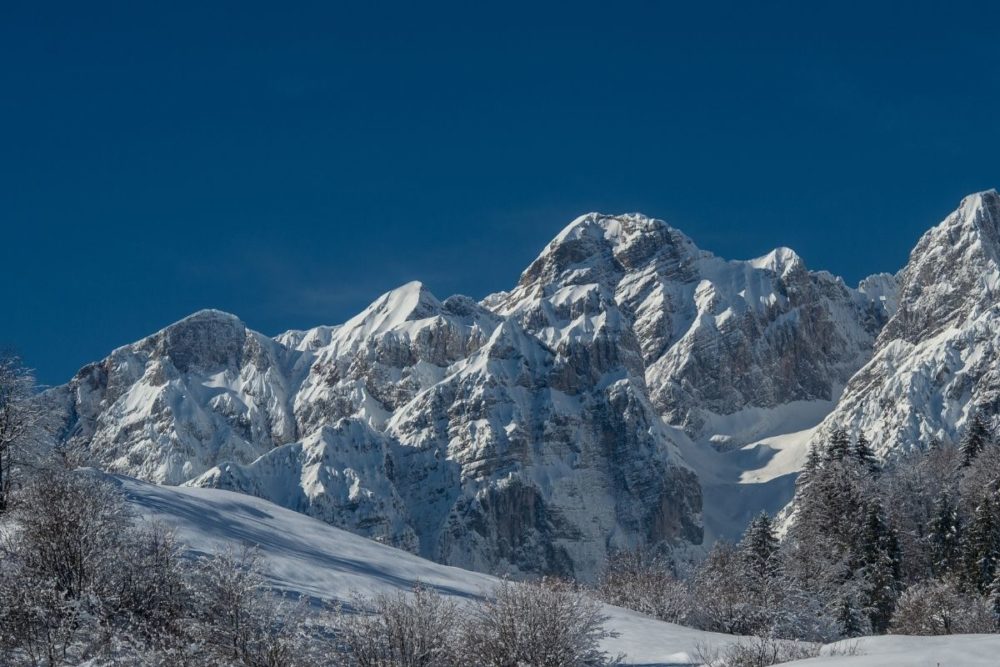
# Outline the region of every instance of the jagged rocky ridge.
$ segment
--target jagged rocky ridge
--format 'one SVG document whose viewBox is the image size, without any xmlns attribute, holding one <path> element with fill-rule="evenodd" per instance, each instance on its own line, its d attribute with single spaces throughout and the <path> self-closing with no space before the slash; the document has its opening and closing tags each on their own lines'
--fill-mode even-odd
<svg viewBox="0 0 1000 667">
<path fill-rule="evenodd" d="M 445 563 L 494 572 L 551 572 L 592 578 L 610 548 L 646 544 L 696 544 L 702 540 L 701 493 L 697 475 L 681 453 L 689 446 L 730 448 L 755 439 L 754 412 L 798 401 L 831 400 L 870 356 L 886 321 L 897 318 L 895 278 L 885 275 L 869 278 L 854 290 L 829 273 L 809 271 L 794 252 L 783 248 L 751 261 L 726 261 L 699 249 L 677 229 L 641 215 L 585 215 L 560 233 L 525 271 L 514 289 L 477 301 L 459 295 L 440 301 L 418 282 L 388 292 L 343 325 L 290 332 L 271 338 L 249 330 L 235 316 L 204 310 L 83 369 L 70 382 L 43 395 L 63 415 L 60 441 L 85 451 L 103 468 L 162 483 L 212 486 L 250 493 Z M 904 270 L 903 295 L 911 288 Z"/>
<path fill-rule="evenodd" d="M 813 444 L 820 445 L 833 429 L 841 427 L 852 433 L 864 432 L 879 455 L 886 459 L 934 440 L 955 444 L 961 437 L 972 414 L 978 410 L 995 421 L 1000 409 L 1000 195 L 992 190 L 965 197 L 956 211 L 922 236 L 898 277 L 898 307 L 877 338 L 871 360 L 850 380 L 840 401 L 815 434 Z"/>
</svg>

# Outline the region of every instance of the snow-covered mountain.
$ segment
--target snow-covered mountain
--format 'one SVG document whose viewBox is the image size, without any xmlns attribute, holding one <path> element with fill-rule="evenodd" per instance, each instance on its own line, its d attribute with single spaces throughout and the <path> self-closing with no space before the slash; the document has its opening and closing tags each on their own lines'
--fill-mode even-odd
<svg viewBox="0 0 1000 667">
<path fill-rule="evenodd" d="M 864 432 L 883 458 L 935 439 L 952 444 L 960 438 L 972 413 L 981 408 L 987 416 L 996 416 L 1000 407 L 1000 195 L 992 190 L 967 196 L 957 210 L 922 236 L 898 277 L 898 308 L 876 339 L 873 358 L 850 380 L 838 405 L 817 431 L 813 442 L 819 442 L 835 427 Z"/>
<path fill-rule="evenodd" d="M 643 544 L 698 544 L 703 536 L 701 476 L 724 489 L 712 457 L 782 431 L 779 416 L 832 403 L 856 370 L 866 363 L 886 321 L 896 317 L 896 279 L 887 275 L 871 277 L 854 290 L 829 273 L 809 271 L 794 252 L 782 248 L 750 261 L 726 261 L 698 248 L 685 235 L 661 221 L 634 214 L 615 216 L 591 214 L 576 219 L 544 248 L 513 289 L 477 301 L 459 295 L 440 301 L 418 282 L 395 289 L 343 324 L 267 337 L 247 329 L 236 317 L 215 311 L 201 311 L 86 368 L 44 396 L 64 416 L 61 440 L 89 453 L 95 465 L 155 482 L 224 488 L 252 494 L 444 563 L 493 572 L 557 572 L 592 578 L 610 548 Z"/>
</svg>

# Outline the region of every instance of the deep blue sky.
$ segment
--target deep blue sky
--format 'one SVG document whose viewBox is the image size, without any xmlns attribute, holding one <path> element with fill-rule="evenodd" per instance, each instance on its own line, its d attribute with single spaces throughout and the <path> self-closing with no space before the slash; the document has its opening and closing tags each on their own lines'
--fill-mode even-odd
<svg viewBox="0 0 1000 667">
<path fill-rule="evenodd" d="M 18 348 L 46 384 L 64 381 L 83 364 L 204 306 L 229 310 L 265 333 L 341 321 L 399 282 L 421 278 L 440 298 L 459 291 L 477 297 L 508 287 L 547 241 L 580 212 L 640 211 L 666 219 L 707 249 L 732 258 L 752 257 L 780 244 L 794 247 L 812 268 L 827 268 L 853 282 L 869 272 L 898 269 L 921 232 L 947 214 L 967 192 L 1000 185 L 1000 51 L 995 10 L 956 3 L 786 3 L 412 3 L 53 3 L 8 1 L 0 5 L 0 342 Z"/>
</svg>

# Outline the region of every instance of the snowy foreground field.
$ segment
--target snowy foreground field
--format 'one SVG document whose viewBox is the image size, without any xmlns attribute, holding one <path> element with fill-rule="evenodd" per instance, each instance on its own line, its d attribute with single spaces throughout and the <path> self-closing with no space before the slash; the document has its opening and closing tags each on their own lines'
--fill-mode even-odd
<svg viewBox="0 0 1000 667">
<path fill-rule="evenodd" d="M 477 598 L 492 589 L 497 580 L 490 576 L 433 563 L 408 553 L 357 536 L 308 517 L 249 496 L 218 490 L 159 486 L 124 477 L 113 477 L 141 516 L 175 526 L 180 540 L 195 552 L 207 553 L 247 542 L 259 546 L 265 573 L 277 591 L 327 600 L 348 601 L 352 593 L 371 594 L 410 589 L 417 581 L 435 588 L 443 594 L 461 599 Z M 827 656 L 785 664 L 859 667 L 902 666 L 950 667 L 1000 665 L 1000 635 L 964 635 L 943 637 L 878 637 L 859 640 L 856 655 Z M 700 631 L 654 620 L 620 608 L 607 607 L 609 628 L 620 634 L 604 644 L 608 652 L 625 654 L 627 665 L 661 666 L 698 664 L 699 649 L 720 648 L 739 640 L 731 636 Z"/>
</svg>

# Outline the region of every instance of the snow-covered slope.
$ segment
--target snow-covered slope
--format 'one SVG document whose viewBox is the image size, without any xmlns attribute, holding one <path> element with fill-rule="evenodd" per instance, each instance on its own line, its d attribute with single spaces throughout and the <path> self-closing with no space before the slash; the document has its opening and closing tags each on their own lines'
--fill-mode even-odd
<svg viewBox="0 0 1000 667">
<path fill-rule="evenodd" d="M 837 426 L 864 432 L 881 456 L 889 456 L 937 438 L 944 442 L 958 441 L 972 412 L 981 407 L 989 417 L 997 414 L 1000 400 L 1000 195 L 992 190 L 965 197 L 958 209 L 921 238 L 899 276 L 898 308 L 876 340 L 873 358 L 851 379 L 835 411 L 826 419 L 813 440 L 818 442 Z"/>
<path fill-rule="evenodd" d="M 480 598 L 488 594 L 499 581 L 494 577 L 431 562 L 409 553 L 368 540 L 262 500 L 230 492 L 212 489 L 159 486 L 121 476 L 112 478 L 124 490 L 131 506 L 146 520 L 159 521 L 176 529 L 179 541 L 194 553 L 207 554 L 246 544 L 258 546 L 266 579 L 279 592 L 327 601 L 350 603 L 353 594 L 371 595 L 409 590 L 418 583 L 437 589 L 441 594 L 463 600 Z M 620 634 L 605 641 L 605 649 L 614 654 L 626 654 L 626 664 L 645 665 L 691 664 L 698 645 L 725 646 L 737 639 L 731 636 L 700 631 L 654 620 L 628 610 L 607 606 L 608 628 Z"/>
<path fill-rule="evenodd" d="M 44 396 L 64 416 L 61 440 L 88 452 L 96 466 L 157 482 L 226 488 L 255 495 L 435 560 L 489 572 L 552 572 L 592 578 L 611 548 L 641 545 L 684 545 L 702 542 L 705 522 L 710 536 L 739 533 L 745 513 L 788 502 L 790 480 L 751 482 L 742 474 L 760 461 L 738 452 L 764 438 L 807 428 L 798 414 L 827 410 L 853 372 L 869 359 L 874 340 L 896 305 L 894 277 L 873 276 L 854 290 L 826 272 L 810 272 L 795 252 L 782 248 L 750 261 L 726 261 L 699 249 L 682 233 L 661 221 L 638 215 L 588 214 L 568 225 L 523 273 L 515 289 L 476 301 L 459 295 L 440 301 L 417 281 L 390 291 L 343 325 L 288 332 L 272 339 L 249 330 L 234 316 L 204 310 L 81 370 L 74 379 Z M 728 499 L 750 493 L 736 504 L 713 497 L 702 516 L 703 488 Z"/>
<path fill-rule="evenodd" d="M 860 638 L 824 647 L 822 657 L 784 663 L 788 667 L 983 667 L 996 665 L 1000 654 L 1000 634 L 983 635 L 911 636 L 892 635 Z M 839 648 L 841 655 L 830 655 L 831 651 L 836 654 Z M 845 653 L 843 649 L 852 649 Z"/>
<path fill-rule="evenodd" d="M 159 486 L 124 477 L 113 479 L 126 494 L 132 507 L 145 519 L 159 521 L 174 527 L 180 540 L 193 553 L 211 553 L 248 544 L 258 545 L 266 580 L 280 593 L 350 603 L 353 593 L 368 595 L 408 590 L 419 582 L 460 601 L 483 597 L 498 583 L 493 577 L 427 561 L 409 553 L 370 541 L 259 499 L 220 490 Z M 1000 648 L 999 635 L 938 637 L 877 637 L 858 640 L 859 655 L 821 658 L 788 664 L 864 667 L 870 666 L 961 665 L 971 667 L 993 665 Z M 605 640 L 604 648 L 611 654 L 625 654 L 625 665 L 683 665 L 696 663 L 700 649 L 724 648 L 739 639 L 732 636 L 705 632 L 665 623 L 617 607 L 604 607 L 609 618 L 607 627 L 619 636 Z"/>
</svg>

